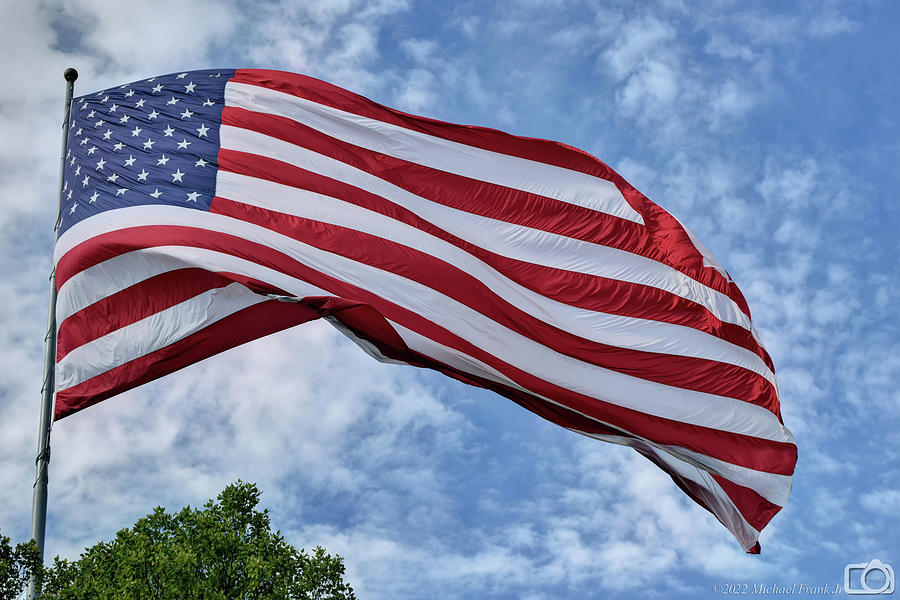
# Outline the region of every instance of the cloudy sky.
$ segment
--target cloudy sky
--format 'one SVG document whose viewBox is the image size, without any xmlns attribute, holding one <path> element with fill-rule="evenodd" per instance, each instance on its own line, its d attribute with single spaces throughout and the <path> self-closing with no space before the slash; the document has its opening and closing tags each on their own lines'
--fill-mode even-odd
<svg viewBox="0 0 900 600">
<path fill-rule="evenodd" d="M 28 536 L 56 193 L 65 67 L 78 68 L 76 95 L 162 73 L 200 68 L 264 67 L 310 74 L 411 113 L 567 142 L 599 157 L 693 229 L 741 285 L 777 369 L 784 420 L 795 434 L 800 452 L 791 500 L 762 534 L 763 555 L 748 557 L 716 519 L 688 500 L 662 472 L 630 450 L 579 437 L 538 418 L 500 397 L 415 368 L 378 364 L 324 322 L 309 323 L 247 345 L 64 419 L 54 429 L 46 555 L 70 557 L 158 506 L 199 505 L 236 478 L 258 483 L 274 523 L 297 547 L 323 545 L 345 557 L 349 580 L 363 599 L 458 598 L 715 597 L 715 585 L 831 585 L 842 582 L 845 565 L 878 558 L 900 570 L 900 332 L 896 313 L 900 295 L 900 74 L 900 4 L 889 0 L 769 2 L 662 0 L 632 3 L 529 0 L 508 3 L 323 0 L 255 3 L 161 0 L 127 3 L 80 0 L 61 2 L 0 0 L 0 53 L 5 59 L 0 95 L 0 331 L 4 371 L 0 383 L 0 530 L 18 541 Z"/>
</svg>

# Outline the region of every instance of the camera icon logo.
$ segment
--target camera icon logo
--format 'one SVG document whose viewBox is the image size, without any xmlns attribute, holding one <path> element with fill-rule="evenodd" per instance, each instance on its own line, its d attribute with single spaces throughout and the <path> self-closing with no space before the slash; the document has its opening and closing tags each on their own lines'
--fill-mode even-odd
<svg viewBox="0 0 900 600">
<path fill-rule="evenodd" d="M 844 574 L 844 590 L 847 594 L 856 595 L 884 595 L 893 594 L 895 587 L 894 571 L 890 565 L 883 563 L 876 558 L 867 563 L 853 563 L 845 565 Z"/>
</svg>

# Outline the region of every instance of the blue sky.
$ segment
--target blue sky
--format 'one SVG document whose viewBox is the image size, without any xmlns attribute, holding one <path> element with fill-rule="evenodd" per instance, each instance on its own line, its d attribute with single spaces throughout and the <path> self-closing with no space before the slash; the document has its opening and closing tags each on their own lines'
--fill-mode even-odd
<svg viewBox="0 0 900 600">
<path fill-rule="evenodd" d="M 427 372 L 376 363 L 322 321 L 267 337 L 60 421 L 53 433 L 47 554 L 71 557 L 158 506 L 199 505 L 237 477 L 259 484 L 275 525 L 297 546 L 322 545 L 345 556 L 349 580 L 363 598 L 466 598 L 715 597 L 714 585 L 836 585 L 846 565 L 878 558 L 900 570 L 900 328 L 895 311 L 900 298 L 900 74 L 899 4 L 890 1 L 830 2 L 570 2 L 563 0 L 441 3 L 397 0 L 234 3 L 156 1 L 130 4 L 80 1 L 4 3 L 0 37 L 6 79 L 0 91 L 0 333 L 4 362 L 0 393 L 0 530 L 20 540 L 28 534 L 59 152 L 64 68 L 78 68 L 77 95 L 156 74 L 199 68 L 252 66 L 308 73 L 408 112 L 566 142 L 595 154 L 690 227 L 739 282 L 777 368 L 784 419 L 798 440 L 799 456 L 792 498 L 761 536 L 762 556 L 745 556 L 727 531 L 637 453 L 564 432 L 504 399 Z"/>
</svg>

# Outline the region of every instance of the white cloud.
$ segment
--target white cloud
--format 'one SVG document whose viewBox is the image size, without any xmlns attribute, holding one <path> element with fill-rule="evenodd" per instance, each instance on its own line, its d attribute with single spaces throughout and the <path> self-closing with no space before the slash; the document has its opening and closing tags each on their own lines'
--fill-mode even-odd
<svg viewBox="0 0 900 600">
<path fill-rule="evenodd" d="M 809 32 L 812 37 L 817 38 L 822 38 L 829 37 L 834 35 L 854 33 L 860 29 L 860 23 L 853 19 L 847 17 L 838 13 L 837 4 L 833 2 L 828 2 L 822 10 L 809 24 Z"/>
<path fill-rule="evenodd" d="M 617 99 L 621 108 L 628 114 L 633 115 L 645 114 L 649 116 L 657 116 L 663 118 L 678 94 L 679 90 L 679 74 L 673 67 L 662 62 L 650 60 L 630 74 L 617 95 Z"/>
<path fill-rule="evenodd" d="M 716 127 L 722 123 L 744 115 L 755 105 L 756 101 L 754 92 L 734 81 L 730 80 L 725 82 L 715 90 L 710 103 L 711 112 L 709 119 L 712 126 Z"/>
<path fill-rule="evenodd" d="M 671 49 L 667 43 L 675 37 L 674 30 L 666 23 L 652 17 L 630 21 L 626 24 L 611 46 L 604 53 L 604 58 L 616 78 L 621 81 L 646 67 L 647 63 L 653 61 L 659 62 L 665 60 Z"/>
<path fill-rule="evenodd" d="M 745 45 L 736 43 L 728 37 L 720 33 L 715 32 L 710 34 L 709 40 L 704 47 L 705 52 L 718 56 L 725 59 L 732 59 L 737 58 L 747 61 L 753 61 L 757 56 L 750 47 Z"/>
<path fill-rule="evenodd" d="M 774 44 L 785 44 L 794 41 L 800 20 L 799 16 L 779 14 L 770 14 L 760 11 L 748 11 L 734 15 L 734 23 L 747 34 L 754 43 L 763 45 Z"/>
<path fill-rule="evenodd" d="M 437 91 L 437 81 L 432 72 L 424 69 L 414 69 L 409 72 L 404 85 L 397 95 L 397 104 L 399 108 L 408 112 L 419 113 L 424 113 L 433 107 L 440 96 Z"/>
<path fill-rule="evenodd" d="M 405 53 L 417 63 L 427 65 L 432 59 L 438 48 L 438 43 L 434 40 L 411 38 L 401 41 L 400 46 Z"/>
</svg>

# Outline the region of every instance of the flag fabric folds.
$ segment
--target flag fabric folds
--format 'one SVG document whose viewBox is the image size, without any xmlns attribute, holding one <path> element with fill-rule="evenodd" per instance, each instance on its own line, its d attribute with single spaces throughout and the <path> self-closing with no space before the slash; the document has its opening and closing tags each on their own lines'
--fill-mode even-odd
<svg viewBox="0 0 900 600">
<path fill-rule="evenodd" d="M 408 115 L 319 80 L 285 72 L 244 69 L 187 72 L 151 78 L 77 98 L 73 105 L 65 173 L 62 219 L 55 250 L 58 293 L 57 419 L 236 345 L 323 316 L 377 359 L 431 368 L 470 384 L 493 390 L 554 423 L 595 439 L 631 446 L 666 471 L 683 491 L 717 517 L 749 552 L 758 551 L 759 532 L 788 499 L 796 456 L 794 438 L 782 422 L 773 364 L 754 328 L 744 296 L 714 257 L 677 219 L 642 195 L 602 161 L 563 144 Z"/>
</svg>

